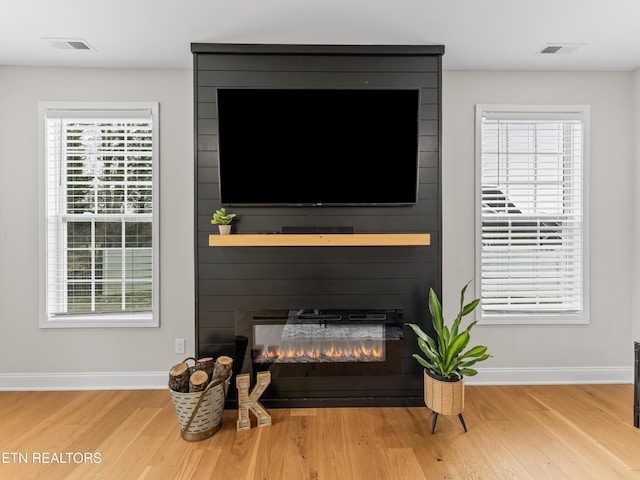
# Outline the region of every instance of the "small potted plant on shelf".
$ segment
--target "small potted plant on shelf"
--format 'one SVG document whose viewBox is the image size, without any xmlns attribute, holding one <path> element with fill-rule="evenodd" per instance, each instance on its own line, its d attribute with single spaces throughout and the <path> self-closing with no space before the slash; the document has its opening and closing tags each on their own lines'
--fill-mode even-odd
<svg viewBox="0 0 640 480">
<path fill-rule="evenodd" d="M 211 221 L 212 224 L 218 225 L 220 234 L 229 234 L 231 230 L 231 223 L 238 214 L 232 213 L 227 213 L 225 208 L 223 207 L 218 210 L 216 210 Z"/>
<path fill-rule="evenodd" d="M 425 403 L 433 412 L 431 433 L 434 433 L 439 414 L 452 415 L 457 415 L 466 433 L 467 429 L 462 414 L 464 406 L 464 376 L 472 376 L 477 374 L 476 370 L 470 367 L 491 357 L 487 352 L 487 346 L 480 345 L 467 349 L 470 338 L 470 332 L 476 321 L 471 322 L 464 330 L 460 331 L 460 325 L 463 317 L 473 312 L 479 303 L 479 299 L 474 300 L 467 304 L 464 303 L 464 296 L 469 283 L 461 290 L 460 307 L 458 314 L 450 327 L 446 325 L 443 316 L 441 303 L 433 289 L 429 289 L 429 308 L 432 318 L 432 324 L 437 338 L 432 337 L 415 324 L 407 324 L 417 336 L 418 345 L 424 356 L 413 354 L 413 356 L 424 369 L 424 395 Z"/>
</svg>

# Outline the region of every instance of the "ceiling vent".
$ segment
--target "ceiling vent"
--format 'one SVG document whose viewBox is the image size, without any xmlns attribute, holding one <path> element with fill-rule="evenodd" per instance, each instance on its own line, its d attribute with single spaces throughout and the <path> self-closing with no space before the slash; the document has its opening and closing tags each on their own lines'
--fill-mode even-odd
<svg viewBox="0 0 640 480">
<path fill-rule="evenodd" d="M 47 41 L 52 47 L 56 49 L 71 50 L 95 50 L 90 44 L 83 39 L 73 38 L 74 39 L 56 38 L 43 38 L 43 40 Z"/>
<path fill-rule="evenodd" d="M 565 54 L 565 55 L 574 53 L 587 44 L 564 44 L 556 43 L 554 44 L 549 44 L 545 45 L 542 49 L 535 53 L 545 55 Z"/>
</svg>

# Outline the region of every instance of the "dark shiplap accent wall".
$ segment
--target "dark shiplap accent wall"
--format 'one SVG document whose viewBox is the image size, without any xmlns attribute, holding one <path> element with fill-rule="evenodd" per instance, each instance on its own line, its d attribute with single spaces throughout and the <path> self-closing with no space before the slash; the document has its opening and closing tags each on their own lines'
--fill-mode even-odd
<svg viewBox="0 0 640 480">
<path fill-rule="evenodd" d="M 429 287 L 441 292 L 441 157 L 440 152 L 441 116 L 441 57 L 443 46 L 305 46 L 192 44 L 194 57 L 196 152 L 196 335 L 198 356 L 235 355 L 234 311 L 241 310 L 304 308 L 403 308 L 407 322 L 427 322 L 427 292 Z M 214 248 L 208 246 L 208 236 L 218 230 L 210 221 L 212 213 L 220 207 L 218 178 L 216 90 L 220 87 L 262 88 L 420 88 L 421 100 L 419 131 L 419 197 L 416 206 L 388 207 L 294 207 L 234 208 L 240 219 L 234 225 L 235 233 L 279 232 L 282 226 L 352 226 L 356 233 L 431 233 L 430 247 L 236 247 Z M 288 399 L 288 404 L 305 404 L 302 398 L 334 397 L 338 404 L 404 404 L 419 403 L 422 392 L 420 369 L 410 354 L 416 350 L 414 335 L 405 330 L 404 375 L 396 377 L 337 378 L 302 381 L 295 385 L 274 382 L 270 388 L 272 394 Z"/>
</svg>

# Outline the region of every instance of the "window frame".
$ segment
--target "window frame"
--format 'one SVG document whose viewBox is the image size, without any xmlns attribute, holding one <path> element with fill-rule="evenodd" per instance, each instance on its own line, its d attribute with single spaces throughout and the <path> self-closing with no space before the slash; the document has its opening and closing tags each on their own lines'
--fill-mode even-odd
<svg viewBox="0 0 640 480">
<path fill-rule="evenodd" d="M 59 102 L 39 101 L 38 106 L 38 135 L 39 245 L 39 328 L 87 328 L 160 327 L 160 282 L 159 207 L 160 203 L 159 186 L 159 102 Z M 124 311 L 50 315 L 48 311 L 48 232 L 49 200 L 47 196 L 47 180 L 49 173 L 49 161 L 47 149 L 47 119 L 52 118 L 120 118 L 124 116 L 131 116 L 143 111 L 150 116 L 152 125 L 152 177 L 151 248 L 152 252 L 151 269 L 151 288 L 152 300 L 151 309 L 140 312 Z M 56 247 L 60 258 L 64 257 L 65 246 L 61 244 Z M 70 214 L 61 211 L 58 215 L 63 223 Z M 94 222 L 96 216 L 108 219 L 109 215 L 91 214 L 92 219 L 86 218 Z M 125 218 L 128 214 L 117 214 L 118 220 Z"/>
<path fill-rule="evenodd" d="M 577 117 L 582 123 L 582 196 L 581 239 L 582 243 L 581 262 L 581 284 L 582 288 L 581 309 L 576 312 L 524 312 L 508 311 L 499 313 L 482 311 L 482 303 L 476 311 L 476 318 L 480 324 L 542 325 L 546 324 L 569 325 L 590 323 L 589 300 L 589 176 L 590 142 L 590 105 L 541 105 L 519 104 L 476 104 L 475 109 L 475 276 L 475 289 L 476 297 L 482 299 L 482 234 L 483 230 L 482 211 L 482 120 L 485 113 L 489 112 L 524 118 L 528 115 L 532 121 L 547 116 L 560 121 Z"/>
</svg>

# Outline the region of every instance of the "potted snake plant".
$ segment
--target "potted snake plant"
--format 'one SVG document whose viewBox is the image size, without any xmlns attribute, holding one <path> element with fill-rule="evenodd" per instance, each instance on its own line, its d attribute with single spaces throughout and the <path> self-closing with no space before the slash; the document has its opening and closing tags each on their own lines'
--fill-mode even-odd
<svg viewBox="0 0 640 480">
<path fill-rule="evenodd" d="M 419 348 L 423 354 L 413 354 L 413 356 L 424 369 L 424 397 L 426 405 L 433 411 L 432 426 L 431 432 L 434 433 L 439 414 L 458 415 L 465 432 L 467 431 L 462 413 L 464 406 L 464 377 L 476 375 L 477 371 L 472 366 L 491 357 L 487 352 L 487 346 L 479 345 L 467 349 L 470 339 L 470 332 L 476 321 L 471 322 L 465 329 L 461 329 L 462 318 L 473 312 L 479 303 L 479 298 L 465 304 L 464 296 L 470 282 L 463 287 L 461 294 L 459 312 L 450 327 L 446 325 L 443 316 L 441 303 L 433 289 L 429 290 L 429 306 L 435 338 L 428 334 L 416 324 L 407 324 L 416 334 Z"/>
</svg>

